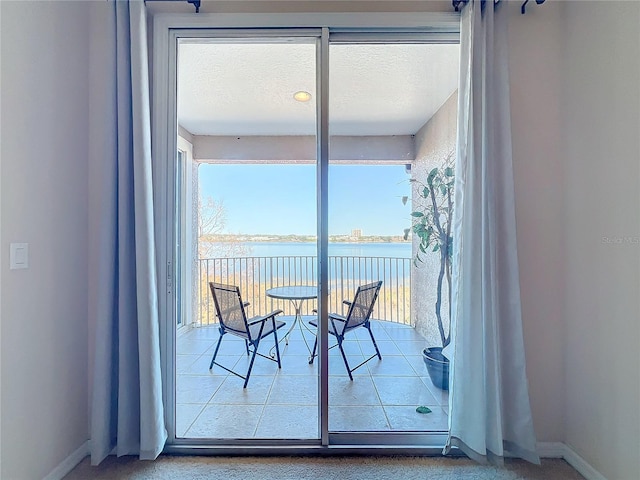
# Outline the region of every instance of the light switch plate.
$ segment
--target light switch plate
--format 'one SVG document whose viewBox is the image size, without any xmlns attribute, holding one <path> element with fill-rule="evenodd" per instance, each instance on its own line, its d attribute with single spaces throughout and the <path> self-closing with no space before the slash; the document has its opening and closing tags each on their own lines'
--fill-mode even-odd
<svg viewBox="0 0 640 480">
<path fill-rule="evenodd" d="M 21 269 L 25 269 L 29 267 L 28 243 L 10 243 L 10 270 Z"/>
</svg>

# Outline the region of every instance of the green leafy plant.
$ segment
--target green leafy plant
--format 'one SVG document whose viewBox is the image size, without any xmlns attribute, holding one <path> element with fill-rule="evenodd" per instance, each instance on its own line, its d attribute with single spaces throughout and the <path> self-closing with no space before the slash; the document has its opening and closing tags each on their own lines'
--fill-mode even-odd
<svg viewBox="0 0 640 480">
<path fill-rule="evenodd" d="M 410 230 L 419 238 L 418 251 L 414 259 L 415 267 L 424 262 L 424 256 L 434 252 L 440 255 L 440 268 L 437 281 L 435 312 L 443 349 L 450 343 L 451 300 L 451 280 L 453 239 L 451 230 L 454 201 L 453 195 L 455 178 L 454 165 L 454 152 L 449 152 L 440 167 L 434 168 L 429 172 L 424 183 L 417 179 L 410 180 L 414 185 L 414 190 L 419 194 L 419 199 L 411 213 L 412 221 L 412 227 L 405 230 L 404 236 L 407 240 Z M 442 314 L 442 304 L 443 286 L 446 278 L 449 311 L 446 332 Z M 403 196 L 403 203 L 407 202 L 408 198 Z"/>
</svg>

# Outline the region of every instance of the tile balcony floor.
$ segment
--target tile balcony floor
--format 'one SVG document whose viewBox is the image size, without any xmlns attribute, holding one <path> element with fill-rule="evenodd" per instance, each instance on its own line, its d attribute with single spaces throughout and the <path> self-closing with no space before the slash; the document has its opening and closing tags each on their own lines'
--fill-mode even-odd
<svg viewBox="0 0 640 480">
<path fill-rule="evenodd" d="M 176 435 L 180 438 L 318 439 L 317 358 L 313 365 L 308 364 L 309 354 L 298 325 L 291 333 L 288 345 L 281 341 L 280 346 L 282 368 L 278 369 L 276 363 L 257 356 L 247 388 L 243 390 L 243 380 L 215 366 L 210 372 L 208 368 L 219 335 L 217 325 L 191 329 L 178 335 L 177 343 L 176 416 Z M 395 323 L 372 320 L 372 329 L 383 359 L 375 358 L 353 372 L 354 380 L 350 381 L 338 348 L 331 349 L 329 359 L 329 431 L 446 431 L 448 394 L 434 387 L 428 377 L 421 353 L 426 342 L 413 328 Z M 249 362 L 243 340 L 226 334 L 216 361 L 245 375 Z M 366 328 L 361 328 L 347 334 L 343 346 L 352 367 L 375 353 Z M 260 345 L 259 352 L 267 355 L 273 344 L 273 337 L 267 337 Z M 312 332 L 304 330 L 304 337 L 311 349 L 315 338 Z M 278 331 L 283 337 L 293 318 L 280 316 L 288 325 Z M 417 406 L 428 406 L 433 412 L 426 414 L 416 413 Z M 330 345 L 336 340 L 329 335 Z"/>
</svg>

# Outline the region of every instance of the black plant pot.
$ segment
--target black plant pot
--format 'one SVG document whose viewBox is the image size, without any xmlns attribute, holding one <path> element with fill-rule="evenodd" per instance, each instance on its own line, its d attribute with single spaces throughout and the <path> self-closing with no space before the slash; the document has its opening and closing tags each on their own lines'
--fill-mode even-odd
<svg viewBox="0 0 640 480">
<path fill-rule="evenodd" d="M 449 359 L 442 354 L 442 347 L 431 347 L 423 350 L 423 358 L 430 378 L 432 382 L 437 388 L 448 391 L 449 387 Z"/>
</svg>

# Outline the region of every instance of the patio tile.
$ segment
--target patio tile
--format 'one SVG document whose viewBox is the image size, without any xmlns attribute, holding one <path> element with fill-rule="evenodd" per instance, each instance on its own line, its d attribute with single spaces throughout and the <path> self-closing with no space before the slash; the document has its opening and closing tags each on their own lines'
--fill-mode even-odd
<svg viewBox="0 0 640 480">
<path fill-rule="evenodd" d="M 194 339 L 206 339 L 217 338 L 218 335 L 217 324 L 215 329 L 208 326 L 204 327 L 187 327 L 178 329 L 176 335 L 176 339 L 178 345 L 181 342 L 185 342 Z"/>
<path fill-rule="evenodd" d="M 353 355 L 358 356 L 362 356 L 362 351 L 359 342 L 355 340 L 345 340 L 342 345 L 343 349 L 348 357 Z M 331 337 L 330 339 L 330 347 L 336 345 L 334 348 L 330 348 L 329 352 L 331 356 L 332 355 L 340 356 L 341 358 L 341 353 L 335 342 Z"/>
<path fill-rule="evenodd" d="M 373 354 L 377 356 L 376 349 L 370 341 L 366 341 L 362 342 L 358 342 L 360 343 L 360 348 L 362 351 L 362 355 L 366 358 L 370 358 Z M 380 354 L 384 359 L 384 356 L 382 352 L 380 352 Z M 380 349 L 380 347 L 377 348 Z"/>
<path fill-rule="evenodd" d="M 176 373 L 183 373 L 187 372 L 189 368 L 200 356 L 195 354 L 177 354 L 176 357 Z"/>
<path fill-rule="evenodd" d="M 214 323 L 209 325 L 204 325 L 200 327 L 188 328 L 179 331 L 177 336 L 178 340 L 185 338 L 191 338 L 193 337 L 202 339 L 217 340 L 219 333 L 219 327 L 218 323 Z"/>
<path fill-rule="evenodd" d="M 380 405 L 380 400 L 372 380 L 367 376 L 355 378 L 352 382 L 348 377 L 329 377 L 329 405 L 333 406 L 372 405 Z"/>
<path fill-rule="evenodd" d="M 197 417 L 206 406 L 202 404 L 176 404 L 176 437 L 184 437 L 187 431 Z"/>
<path fill-rule="evenodd" d="M 410 363 L 415 372 L 417 376 L 426 376 L 427 372 L 422 355 L 405 355 L 405 359 Z"/>
<path fill-rule="evenodd" d="M 307 339 L 307 345 L 301 340 L 290 340 L 287 346 L 284 341 L 280 342 L 279 345 L 281 356 L 288 355 L 305 355 L 309 356 L 309 351 L 313 349 L 314 339 Z"/>
<path fill-rule="evenodd" d="M 247 387 L 243 388 L 244 381 L 240 378 L 230 374 L 221 385 L 211 399 L 209 404 L 249 405 L 247 404 L 264 405 L 269 394 L 274 380 L 273 375 L 254 375 L 252 372 Z"/>
<path fill-rule="evenodd" d="M 404 376 L 415 377 L 415 372 L 407 360 L 402 356 L 383 356 L 383 360 L 379 361 L 375 359 L 366 364 L 371 375 Z"/>
<path fill-rule="evenodd" d="M 274 380 L 269 398 L 267 400 L 267 405 L 305 405 L 316 406 L 318 401 L 318 382 L 316 376 L 284 375 L 278 375 Z"/>
<path fill-rule="evenodd" d="M 365 328 L 358 328 L 353 331 L 345 336 L 345 338 L 355 338 L 360 341 L 371 341 L 369 333 Z M 388 334 L 385 330 L 374 330 L 373 334 L 374 334 L 376 341 L 387 341 L 392 340 Z"/>
<path fill-rule="evenodd" d="M 383 357 L 392 355 L 390 356 L 402 355 L 402 354 L 394 342 L 389 340 L 387 341 L 379 341 L 376 337 L 376 343 L 380 352 Z M 361 341 L 361 348 L 366 355 L 370 350 L 372 354 L 376 352 L 371 341 Z"/>
<path fill-rule="evenodd" d="M 264 407 L 261 405 L 208 405 L 204 409 L 186 433 L 185 436 L 189 438 L 252 438 L 254 434 Z"/>
<path fill-rule="evenodd" d="M 403 323 L 387 321 L 383 319 L 377 319 L 376 322 L 378 325 L 384 328 L 396 328 L 400 329 L 410 327 L 410 325 L 404 324 Z"/>
<path fill-rule="evenodd" d="M 315 378 L 317 377 L 318 367 L 317 357 L 312 364 L 309 364 L 308 355 L 291 355 L 287 354 L 287 355 L 282 356 L 282 368 L 278 373 L 278 375 L 304 375 L 311 376 Z"/>
<path fill-rule="evenodd" d="M 303 334 L 309 343 L 314 341 L 316 332 L 316 328 L 306 323 L 302 325 L 302 333 L 300 323 L 297 323 L 293 330 L 291 332 L 289 336 L 289 341 L 302 341 Z M 279 339 L 283 338 L 290 327 L 290 322 L 286 326 L 278 330 L 278 337 Z"/>
<path fill-rule="evenodd" d="M 229 373 L 217 365 L 213 365 L 213 369 L 209 370 L 209 366 L 211 363 L 212 355 L 207 355 L 205 354 L 198 358 L 184 373 L 201 375 L 205 374 L 226 375 Z M 228 368 L 232 369 L 242 357 L 241 355 L 218 355 L 216 358 L 216 362 Z"/>
<path fill-rule="evenodd" d="M 396 345 L 403 355 L 407 356 L 412 355 L 422 355 L 422 351 L 426 346 L 426 342 L 423 340 L 419 341 L 395 340 Z"/>
<path fill-rule="evenodd" d="M 437 405 L 437 401 L 424 384 L 420 378 L 414 377 L 398 377 L 374 376 L 373 380 L 383 405 L 411 405 L 415 407 L 422 405 Z"/>
<path fill-rule="evenodd" d="M 383 409 L 381 406 L 329 406 L 329 429 L 333 431 L 389 431 L 390 427 Z"/>
<path fill-rule="evenodd" d="M 233 336 L 227 333 L 224 337 L 220 345 L 218 353 L 220 355 L 225 355 L 246 354 L 246 349 L 245 344 L 243 340 Z M 213 355 L 217 341 L 212 342 L 212 346 L 211 355 Z M 271 345 L 273 342 L 271 339 Z"/>
<path fill-rule="evenodd" d="M 179 375 L 176 380 L 176 403 L 183 404 L 206 404 L 216 392 L 225 379 L 225 376 L 221 376 Z"/>
<path fill-rule="evenodd" d="M 348 378 L 348 373 L 342 357 L 338 352 L 338 355 L 330 355 L 329 360 L 329 374 L 332 376 L 344 376 Z M 364 357 L 361 355 L 347 355 L 347 359 L 351 369 L 364 361 Z M 353 377 L 360 376 L 369 375 L 366 367 L 363 366 L 352 372 Z"/>
<path fill-rule="evenodd" d="M 383 324 L 387 323 L 391 323 L 386 321 L 371 319 L 370 324 L 371 328 L 374 332 L 374 333 L 378 331 L 386 331 L 386 329 Z"/>
<path fill-rule="evenodd" d="M 440 389 L 434 385 L 429 377 L 420 377 L 423 382 L 437 401 L 439 405 L 444 406 L 448 406 L 449 392 L 444 390 Z"/>
<path fill-rule="evenodd" d="M 210 340 L 191 337 L 184 340 L 178 339 L 176 346 L 176 351 L 180 352 L 180 354 L 193 354 L 202 355 L 206 351 L 212 348 L 212 343 Z"/>
<path fill-rule="evenodd" d="M 418 413 L 415 406 L 383 406 L 392 430 L 403 431 L 447 431 L 448 427 L 448 419 L 446 414 L 442 407 L 434 405 L 430 406 L 426 405 L 431 409 L 431 413 L 425 414 Z"/>
<path fill-rule="evenodd" d="M 201 355 L 188 367 L 182 373 L 186 375 L 227 375 L 228 372 L 226 372 L 220 368 L 215 366 L 209 371 L 209 367 L 213 354 L 204 353 L 206 354 Z M 223 364 L 221 365 L 232 366 L 240 359 L 240 355 L 218 355 L 215 361 Z"/>
<path fill-rule="evenodd" d="M 313 439 L 319 437 L 318 430 L 318 407 L 316 406 L 266 405 L 255 434 L 256 438 L 304 439 Z"/>
<path fill-rule="evenodd" d="M 417 332 L 414 328 L 408 327 L 403 328 L 386 328 L 387 333 L 391 340 L 396 341 L 418 341 L 424 343 L 425 341 Z"/>
<path fill-rule="evenodd" d="M 251 375 L 275 375 L 279 368 L 277 362 L 266 359 L 256 355 L 253 365 Z M 243 355 L 234 366 L 234 370 L 243 375 L 243 376 L 247 373 L 251 360 L 251 356 Z M 268 352 L 260 352 L 264 355 L 268 355 Z"/>
</svg>

